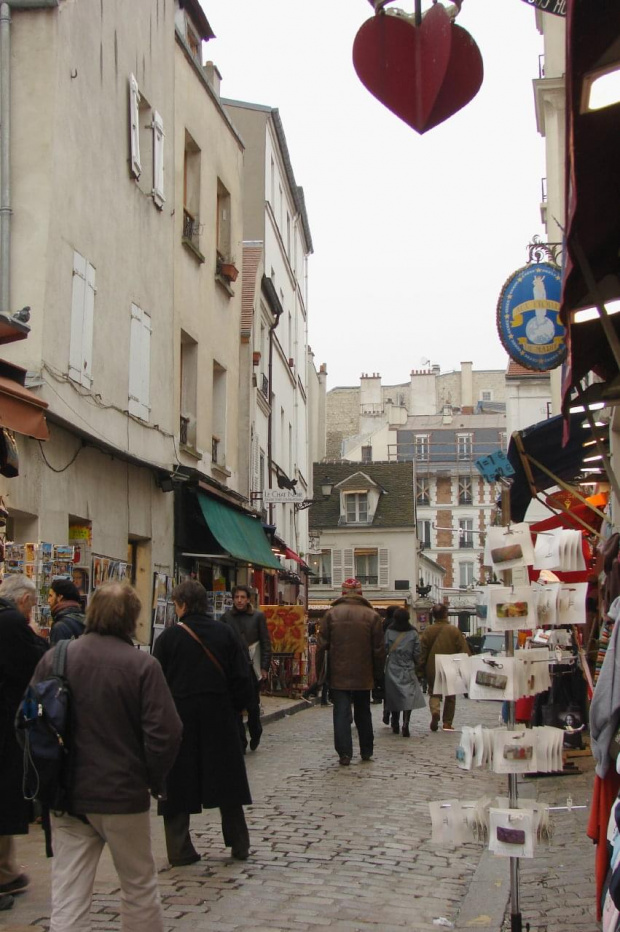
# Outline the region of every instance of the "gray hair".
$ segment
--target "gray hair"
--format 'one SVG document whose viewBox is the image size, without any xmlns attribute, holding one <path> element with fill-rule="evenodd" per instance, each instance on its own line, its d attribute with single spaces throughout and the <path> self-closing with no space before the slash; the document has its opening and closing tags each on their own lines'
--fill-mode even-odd
<svg viewBox="0 0 620 932">
<path fill-rule="evenodd" d="M 25 594 L 36 595 L 36 587 L 31 578 L 21 574 L 10 574 L 5 576 L 0 586 L 0 596 L 16 604 Z"/>
</svg>

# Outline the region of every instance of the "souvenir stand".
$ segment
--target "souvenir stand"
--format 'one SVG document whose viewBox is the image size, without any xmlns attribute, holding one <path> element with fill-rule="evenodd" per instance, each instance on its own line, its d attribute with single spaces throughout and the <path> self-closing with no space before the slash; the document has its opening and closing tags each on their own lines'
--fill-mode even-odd
<svg viewBox="0 0 620 932">
<path fill-rule="evenodd" d="M 496 855 L 510 858 L 511 932 L 521 932 L 522 924 L 519 900 L 519 858 L 534 857 L 536 843 L 546 841 L 550 835 L 549 808 L 529 800 L 518 800 L 518 774 L 564 773 L 564 747 L 581 740 L 585 709 L 577 704 L 557 711 L 552 720 L 530 727 L 516 724 L 516 700 L 548 694 L 553 685 L 554 671 L 580 666 L 584 677 L 592 684 L 577 632 L 586 622 L 587 573 L 581 531 L 564 528 L 538 532 L 535 547 L 529 524 L 511 523 L 507 480 L 502 495 L 502 524 L 488 529 L 484 561 L 503 582 L 482 588 L 479 612 L 489 630 L 505 632 L 505 654 L 438 655 L 435 691 L 446 695 L 467 693 L 471 699 L 501 702 L 505 726 L 491 729 L 464 726 L 456 752 L 457 764 L 461 769 L 487 768 L 508 777 L 508 796 L 470 801 L 448 800 L 430 804 L 434 841 L 440 845 L 474 841 L 486 843 Z M 524 646 L 515 650 L 515 631 Z"/>
<path fill-rule="evenodd" d="M 23 574 L 32 579 L 36 587 L 37 600 L 32 612 L 33 619 L 41 629 L 42 636 L 49 637 L 49 609 L 47 605 L 47 599 L 52 579 L 59 577 L 72 577 L 74 561 L 74 550 L 72 546 L 40 542 L 17 543 L 9 542 L 5 543 L 5 552 L 4 573 L 9 574 Z"/>
</svg>

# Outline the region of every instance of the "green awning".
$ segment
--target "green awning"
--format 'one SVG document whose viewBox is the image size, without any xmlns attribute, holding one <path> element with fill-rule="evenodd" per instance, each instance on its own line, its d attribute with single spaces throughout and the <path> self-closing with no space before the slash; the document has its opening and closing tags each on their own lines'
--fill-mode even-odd
<svg viewBox="0 0 620 932">
<path fill-rule="evenodd" d="M 282 566 L 273 553 L 260 521 L 236 510 L 223 503 L 198 492 L 197 495 L 202 512 L 209 529 L 223 549 L 237 560 L 263 567 L 281 570 Z"/>
</svg>

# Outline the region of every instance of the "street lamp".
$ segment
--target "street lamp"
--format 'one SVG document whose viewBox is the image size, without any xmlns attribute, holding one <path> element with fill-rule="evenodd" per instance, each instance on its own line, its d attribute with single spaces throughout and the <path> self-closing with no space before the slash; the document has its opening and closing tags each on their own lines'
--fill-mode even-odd
<svg viewBox="0 0 620 932">
<path fill-rule="evenodd" d="M 314 497 L 294 504 L 295 511 L 303 510 L 317 503 L 323 503 L 331 497 L 334 483 L 329 477 L 324 477 L 321 484 L 321 497 Z"/>
</svg>

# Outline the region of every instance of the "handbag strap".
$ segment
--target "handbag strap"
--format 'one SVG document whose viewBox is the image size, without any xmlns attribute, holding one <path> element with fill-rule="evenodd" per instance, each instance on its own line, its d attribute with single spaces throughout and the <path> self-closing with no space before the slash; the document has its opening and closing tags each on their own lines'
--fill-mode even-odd
<svg viewBox="0 0 620 932">
<path fill-rule="evenodd" d="M 395 639 L 391 645 L 388 652 L 388 656 L 393 652 L 405 636 L 407 632 L 406 631 L 400 633 Z"/>
<path fill-rule="evenodd" d="M 227 679 L 222 665 L 209 648 L 207 647 L 193 630 L 183 622 L 178 622 L 178 626 L 188 633 L 202 648 L 206 655 L 224 678 Z"/>
</svg>

